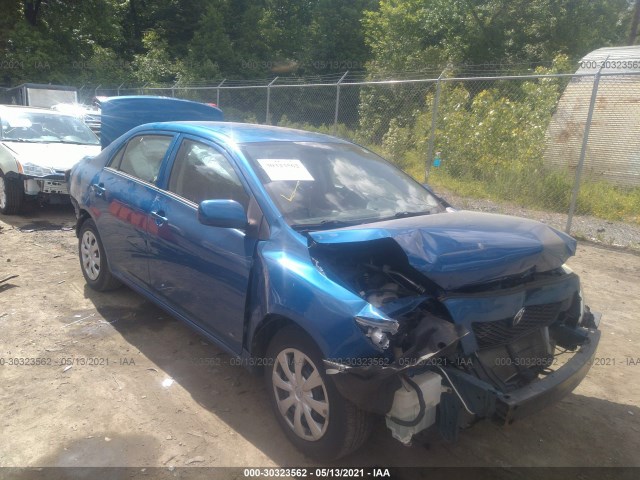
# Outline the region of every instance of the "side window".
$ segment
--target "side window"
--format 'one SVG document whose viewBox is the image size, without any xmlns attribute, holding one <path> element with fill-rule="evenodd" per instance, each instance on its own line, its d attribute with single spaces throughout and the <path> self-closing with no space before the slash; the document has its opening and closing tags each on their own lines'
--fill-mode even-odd
<svg viewBox="0 0 640 480">
<path fill-rule="evenodd" d="M 249 199 L 245 190 L 229 160 L 215 148 L 190 140 L 184 140 L 177 154 L 169 180 L 168 190 L 197 204 L 204 200 L 217 199 L 231 199 L 237 201 L 246 207 Z"/>
<path fill-rule="evenodd" d="M 161 164 L 168 148 L 173 140 L 173 136 L 161 135 L 141 135 L 133 138 L 128 142 L 122 156 L 118 153 L 114 158 L 111 166 L 125 173 L 129 174 L 149 183 L 155 183 L 160 170 Z"/>
<path fill-rule="evenodd" d="M 107 166 L 117 170 L 118 170 L 120 166 L 123 155 L 126 149 L 126 143 L 125 145 L 121 147 L 111 160 Z"/>
</svg>

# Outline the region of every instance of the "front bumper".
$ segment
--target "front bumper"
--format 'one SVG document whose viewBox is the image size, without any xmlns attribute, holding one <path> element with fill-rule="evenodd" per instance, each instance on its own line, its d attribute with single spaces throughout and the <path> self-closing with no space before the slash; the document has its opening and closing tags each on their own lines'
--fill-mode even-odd
<svg viewBox="0 0 640 480">
<path fill-rule="evenodd" d="M 438 406 L 437 423 L 440 434 L 446 439 L 452 441 L 457 439 L 459 431 L 478 419 L 491 419 L 504 424 L 510 424 L 515 420 L 535 413 L 566 396 L 583 380 L 593 363 L 601 334 L 596 328 L 580 328 L 581 344 L 570 359 L 560 368 L 517 389 L 505 392 L 465 371 L 434 357 L 418 366 L 407 368 L 397 368 L 393 365 L 379 366 L 370 366 L 363 368 L 342 368 L 334 363 L 325 361 L 325 365 L 340 393 L 363 410 L 383 415 L 389 413 L 395 392 L 401 385 L 400 378 L 402 374 L 413 375 L 429 370 L 441 375 L 444 389 Z"/>
<path fill-rule="evenodd" d="M 24 186 L 25 194 L 34 196 L 37 195 L 69 195 L 68 183 L 64 175 L 54 174 L 43 177 L 36 177 L 19 173 L 19 178 L 24 181 Z"/>
<path fill-rule="evenodd" d="M 587 374 L 592 365 L 600 339 L 601 334 L 599 330 L 590 329 L 585 342 L 567 363 L 552 373 L 508 394 L 500 394 L 496 400 L 496 409 L 494 415 L 494 419 L 507 424 L 511 423 L 515 420 L 532 414 L 563 398 L 577 387 Z"/>
</svg>

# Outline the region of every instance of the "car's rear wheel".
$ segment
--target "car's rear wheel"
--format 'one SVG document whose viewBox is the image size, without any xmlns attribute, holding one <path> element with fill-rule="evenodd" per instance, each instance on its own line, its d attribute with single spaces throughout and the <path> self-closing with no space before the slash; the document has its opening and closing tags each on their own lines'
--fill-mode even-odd
<svg viewBox="0 0 640 480">
<path fill-rule="evenodd" d="M 105 291 L 115 289 L 122 284 L 111 274 L 102 243 L 95 224 L 93 220 L 88 219 L 81 226 L 79 237 L 79 256 L 83 275 L 88 285 L 95 290 L 100 291 Z"/>
<path fill-rule="evenodd" d="M 0 213 L 7 215 L 10 215 L 19 213 L 24 199 L 24 187 L 22 182 L 14 178 L 7 178 L 1 170 L 0 173 Z"/>
<path fill-rule="evenodd" d="M 268 366 L 265 370 L 265 379 L 269 396 L 278 421 L 291 442 L 300 450 L 311 457 L 324 461 L 340 458 L 354 451 L 362 445 L 369 436 L 372 426 L 372 416 L 361 410 L 341 396 L 333 383 L 325 374 L 320 351 L 313 341 L 301 330 L 293 327 L 289 327 L 278 332 L 271 342 L 267 351 Z"/>
</svg>

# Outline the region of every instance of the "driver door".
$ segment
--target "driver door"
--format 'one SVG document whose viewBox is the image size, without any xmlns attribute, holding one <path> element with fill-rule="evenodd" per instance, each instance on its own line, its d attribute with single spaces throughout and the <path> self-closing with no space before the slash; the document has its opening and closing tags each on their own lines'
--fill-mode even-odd
<svg viewBox="0 0 640 480">
<path fill-rule="evenodd" d="M 232 161 L 222 150 L 211 144 L 187 137 L 182 140 L 169 174 L 164 191 L 158 192 L 151 209 L 152 220 L 148 227 L 150 254 L 150 280 L 155 293 L 172 308 L 224 343 L 235 352 L 240 353 L 242 348 L 245 302 L 254 252 L 257 240 L 242 230 L 207 226 L 200 223 L 197 215 L 198 203 L 210 199 L 234 199 L 247 208 L 249 196 Z"/>
</svg>

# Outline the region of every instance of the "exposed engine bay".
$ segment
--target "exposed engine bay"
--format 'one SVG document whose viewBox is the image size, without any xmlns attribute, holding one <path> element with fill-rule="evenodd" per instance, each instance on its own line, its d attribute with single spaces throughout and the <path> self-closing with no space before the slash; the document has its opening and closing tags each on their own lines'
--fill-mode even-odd
<svg viewBox="0 0 640 480">
<path fill-rule="evenodd" d="M 401 249 L 392 240 L 385 239 L 370 243 L 372 248 L 363 252 L 349 251 L 345 256 L 345 248 L 327 248 L 326 254 L 316 258 L 316 264 L 329 277 L 356 293 L 374 307 L 396 322 L 398 327 L 392 332 L 384 331 L 384 326 L 377 327 L 372 325 L 367 333 L 373 343 L 379 347 L 381 351 L 389 351 L 394 359 L 415 359 L 420 352 L 435 352 L 456 341 L 460 336 L 446 309 L 436 298 L 441 292 L 439 288 L 409 266 Z M 363 317 L 362 326 L 367 326 Z"/>
<path fill-rule="evenodd" d="M 392 239 L 386 238 L 358 244 L 314 245 L 311 250 L 315 264 L 325 275 L 358 295 L 371 306 L 371 312 L 363 311 L 355 320 L 379 351 L 385 363 L 353 366 L 326 361 L 327 373 L 332 373 L 341 392 L 363 408 L 387 416 L 387 424 L 395 437 L 404 443 L 409 443 L 413 435 L 437 422 L 441 434 L 447 439 L 456 439 L 458 430 L 481 418 L 491 417 L 510 423 L 518 406 L 504 406 L 504 399 L 552 373 L 563 361 L 564 355 L 586 345 L 589 329 L 597 329 L 597 320 L 583 303 L 578 279 L 566 266 L 539 273 L 532 268 L 523 274 L 512 275 L 479 285 L 470 284 L 453 291 L 443 289 L 412 267 L 402 249 Z M 413 419 L 398 419 L 392 412 L 414 412 Z M 434 375 L 439 386 L 434 388 Z"/>
</svg>

